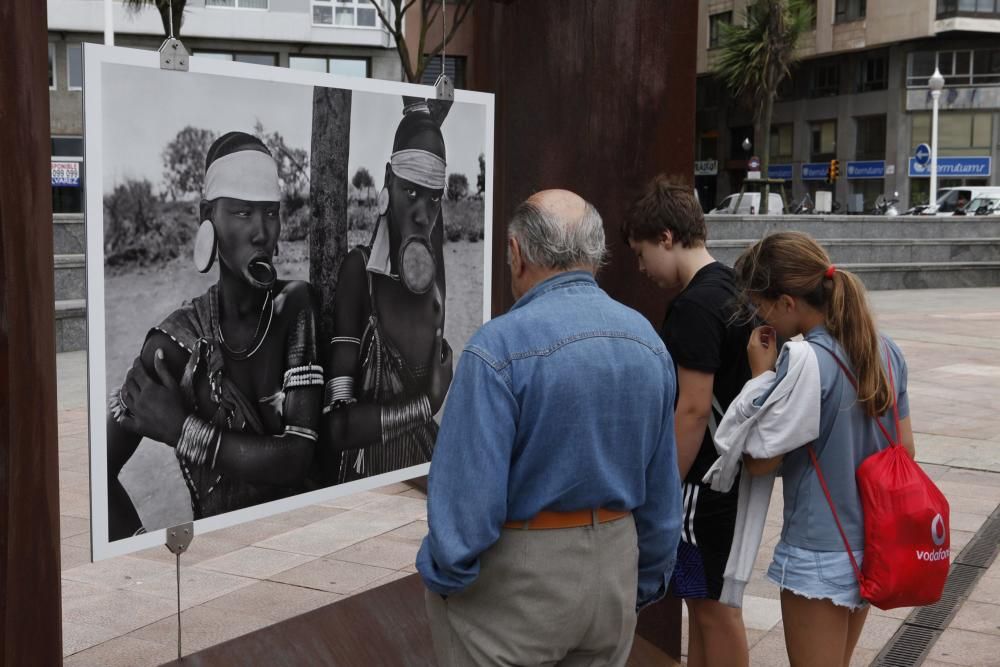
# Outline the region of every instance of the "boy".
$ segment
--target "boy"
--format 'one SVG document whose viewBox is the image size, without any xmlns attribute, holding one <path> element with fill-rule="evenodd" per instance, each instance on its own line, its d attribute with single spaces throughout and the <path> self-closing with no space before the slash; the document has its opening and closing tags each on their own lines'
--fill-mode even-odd
<svg viewBox="0 0 1000 667">
<path fill-rule="evenodd" d="M 740 610 L 719 603 L 725 568 L 733 538 L 737 506 L 738 483 L 727 494 L 716 493 L 700 481 L 717 457 L 712 434 L 729 404 L 751 377 L 746 350 L 752 326 L 738 318 L 739 308 L 733 270 L 713 258 L 705 248 L 707 234 L 704 216 L 690 187 L 676 184 L 662 175 L 654 179 L 633 206 L 623 226 L 623 235 L 638 258 L 639 270 L 667 292 L 678 294 L 670 304 L 660 333 L 677 367 L 678 391 L 675 424 L 680 475 L 684 482 L 684 519 L 678 557 L 671 584 L 672 594 L 686 600 L 689 613 L 688 664 L 692 667 L 705 667 L 710 665 L 745 666 L 749 664 L 747 640 Z"/>
</svg>

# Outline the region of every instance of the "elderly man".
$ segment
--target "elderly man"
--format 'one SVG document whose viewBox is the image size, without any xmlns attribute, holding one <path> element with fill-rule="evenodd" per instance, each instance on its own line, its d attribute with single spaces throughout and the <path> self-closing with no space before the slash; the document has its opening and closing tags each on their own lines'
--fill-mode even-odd
<svg viewBox="0 0 1000 667">
<path fill-rule="evenodd" d="M 606 251 L 603 224 L 594 207 L 566 190 L 538 193 L 516 210 L 509 226 L 509 256 L 515 305 L 509 313 L 488 323 L 471 338 L 456 370 L 432 462 L 429 489 L 429 531 L 416 562 L 427 588 L 427 606 L 440 665 L 624 665 L 630 651 L 638 609 L 664 595 L 673 566 L 681 525 L 681 498 L 674 437 L 675 378 L 672 361 L 656 332 L 642 315 L 612 300 L 593 279 Z"/>
</svg>

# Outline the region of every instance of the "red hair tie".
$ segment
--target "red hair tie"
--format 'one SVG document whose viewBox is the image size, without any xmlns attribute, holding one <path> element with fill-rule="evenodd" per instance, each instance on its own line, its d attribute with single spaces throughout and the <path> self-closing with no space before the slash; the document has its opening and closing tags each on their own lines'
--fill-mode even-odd
<svg viewBox="0 0 1000 667">
<path fill-rule="evenodd" d="M 836 266 L 831 264 L 826 270 L 824 276 L 828 279 L 833 279 L 834 275 L 836 271 Z"/>
</svg>

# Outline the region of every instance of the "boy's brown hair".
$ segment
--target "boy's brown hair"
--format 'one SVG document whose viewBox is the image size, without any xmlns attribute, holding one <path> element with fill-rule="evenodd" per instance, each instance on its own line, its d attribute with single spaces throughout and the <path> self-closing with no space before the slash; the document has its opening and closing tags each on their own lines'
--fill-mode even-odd
<svg viewBox="0 0 1000 667">
<path fill-rule="evenodd" d="M 691 187 L 678 179 L 660 174 L 647 185 L 643 193 L 633 204 L 626 215 L 621 231 L 625 242 L 657 241 L 665 231 L 670 231 L 675 242 L 686 248 L 703 245 L 707 237 L 704 215 Z"/>
</svg>

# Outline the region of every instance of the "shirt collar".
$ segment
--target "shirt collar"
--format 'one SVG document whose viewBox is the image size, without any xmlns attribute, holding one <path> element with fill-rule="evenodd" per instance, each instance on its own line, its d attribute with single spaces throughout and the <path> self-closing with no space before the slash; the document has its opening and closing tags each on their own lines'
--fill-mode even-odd
<svg viewBox="0 0 1000 667">
<path fill-rule="evenodd" d="M 510 310 L 514 310 L 524 306 L 543 295 L 555 289 L 574 284 L 587 284 L 596 286 L 597 282 L 593 275 L 586 271 L 582 270 L 577 270 L 559 273 L 537 284 L 520 298 Z"/>
</svg>

